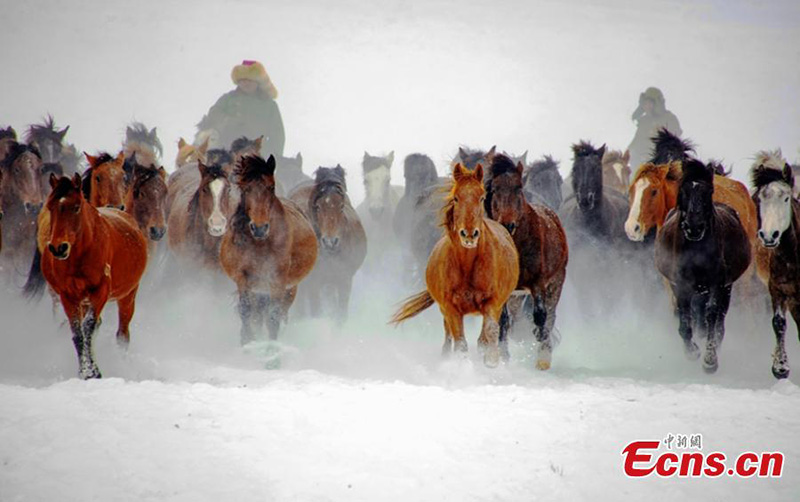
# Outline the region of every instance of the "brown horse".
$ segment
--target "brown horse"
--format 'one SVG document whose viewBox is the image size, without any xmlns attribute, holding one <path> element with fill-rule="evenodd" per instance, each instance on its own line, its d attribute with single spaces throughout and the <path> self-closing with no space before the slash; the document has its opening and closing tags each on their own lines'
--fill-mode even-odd
<svg viewBox="0 0 800 502">
<path fill-rule="evenodd" d="M 165 204 L 167 192 L 166 179 L 166 172 L 163 167 L 156 168 L 155 166 L 146 167 L 134 162 L 132 179 L 125 198 L 125 211 L 133 217 L 142 233 L 151 243 L 149 251 L 153 251 L 154 243 L 161 240 L 166 233 L 165 210 Z"/>
<path fill-rule="evenodd" d="M 13 144 L 17 143 L 17 136 L 16 131 L 10 126 L 4 129 L 0 129 L 0 164 L 2 163 L 6 156 L 9 152 Z"/>
<path fill-rule="evenodd" d="M 122 150 L 115 158 L 107 153 L 101 153 L 96 157 L 83 152 L 89 164 L 89 168 L 83 173 L 83 195 L 90 204 L 95 207 L 110 207 L 124 210 L 126 193 L 130 174 L 127 172 L 125 162 L 124 154 Z"/>
<path fill-rule="evenodd" d="M 536 367 L 542 370 L 549 369 L 553 347 L 551 335 L 555 323 L 556 311 L 565 279 L 568 259 L 568 248 L 566 235 L 557 215 L 545 206 L 528 204 L 523 193 L 523 164 L 519 163 L 515 166 L 513 161 L 505 155 L 495 155 L 490 166 L 490 175 L 485 183 L 486 189 L 485 209 L 487 215 L 507 229 L 512 237 L 519 255 L 519 277 L 516 289 L 527 291 L 531 296 L 533 311 L 534 336 L 538 343 Z M 500 322 L 500 343 L 502 356 L 508 360 L 507 335 L 511 319 L 506 308 Z"/>
<path fill-rule="evenodd" d="M 335 306 L 335 317 L 340 323 L 347 319 L 353 277 L 364 261 L 367 253 L 367 241 L 364 228 L 347 195 L 344 169 L 338 165 L 334 168 L 319 167 L 315 173 L 314 184 L 299 186 L 289 197 L 299 206 L 311 223 L 318 241 L 318 256 L 317 263 L 301 291 L 307 300 L 311 315 L 316 317 L 320 312 L 320 295 L 328 291 Z"/>
<path fill-rule="evenodd" d="M 116 209 L 92 207 L 81 195 L 82 178 L 77 174 L 72 178 L 51 176 L 51 193 L 39 218 L 38 244 L 34 263 L 40 261 L 40 267 L 32 267 L 25 290 L 27 297 L 39 295 L 43 290 L 45 281 L 60 298 L 73 334 L 73 341 L 79 360 L 79 374 L 82 379 L 99 378 L 101 374 L 93 359 L 92 340 L 103 310 L 108 300 L 116 300 L 119 308 L 119 325 L 116 336 L 118 342 L 126 348 L 130 341 L 129 325 L 134 312 L 136 293 L 147 262 L 147 244 L 130 215 Z"/>
<path fill-rule="evenodd" d="M 688 359 L 699 358 L 699 350 L 693 339 L 693 326 L 697 324 L 706 336 L 706 348 L 703 360 L 703 369 L 710 374 L 718 369 L 717 351 L 724 337 L 724 322 L 729 307 L 732 286 L 751 265 L 752 246 L 735 210 L 727 205 L 713 202 L 713 193 L 716 188 L 713 168 L 693 159 L 683 161 L 683 172 L 678 191 L 676 210 L 671 212 L 656 237 L 655 252 L 656 267 L 671 287 L 675 299 L 679 321 L 679 331 Z"/>
<path fill-rule="evenodd" d="M 624 194 L 627 192 L 630 183 L 631 169 L 629 164 L 630 158 L 630 153 L 628 149 L 624 153 L 618 150 L 606 150 L 602 158 L 603 182 L 604 186 Z"/>
<path fill-rule="evenodd" d="M 207 166 L 200 162 L 196 169 L 199 175 L 195 178 L 185 177 L 186 183 L 181 189 L 175 183 L 169 187 L 170 195 L 173 195 L 173 204 L 168 216 L 167 231 L 169 246 L 176 255 L 198 260 L 206 266 L 213 269 L 219 269 L 219 251 L 222 237 L 228 229 L 228 223 L 238 202 L 238 191 L 230 182 L 228 171 L 222 166 L 218 164 Z"/>
<path fill-rule="evenodd" d="M 755 191 L 753 198 L 758 209 L 759 228 L 758 233 L 759 241 L 756 248 L 756 261 L 760 276 L 766 277 L 773 310 L 772 325 L 776 340 L 776 345 L 773 355 L 772 374 L 779 379 L 788 378 L 790 369 L 785 347 L 786 318 L 787 309 L 796 323 L 800 327 L 800 233 L 800 202 L 792 195 L 795 181 L 791 166 L 787 162 L 782 169 L 775 169 L 772 163 L 760 163 L 752 171 L 752 178 Z M 767 161 L 766 157 L 756 161 Z"/>
<path fill-rule="evenodd" d="M 296 295 L 298 285 L 311 271 L 317 258 L 317 246 L 313 228 L 298 206 L 292 202 L 275 196 L 275 159 L 271 155 L 267 161 L 255 155 L 242 158 L 236 170 L 241 197 L 232 222 L 232 230 L 223 237 L 220 253 L 220 262 L 225 273 L 236 283 L 239 296 L 239 311 L 242 323 L 241 332 L 241 343 L 245 344 L 253 339 L 253 320 L 265 320 L 271 341 L 277 339 L 281 321 L 285 320 Z"/>
<path fill-rule="evenodd" d="M 172 172 L 167 179 L 168 191 L 166 206 L 167 215 L 170 215 L 174 200 L 178 195 L 186 190 L 194 191 L 197 187 L 200 181 L 199 162 L 189 162 Z M 233 180 L 234 157 L 231 153 L 224 149 L 213 149 L 205 152 L 202 162 L 205 166 L 212 166 L 217 165 L 222 168 L 229 179 Z"/>
<path fill-rule="evenodd" d="M 206 162 L 206 154 L 209 144 L 208 137 L 199 147 L 186 142 L 183 138 L 179 138 L 178 145 L 178 151 L 175 162 L 175 165 L 177 169 L 191 162 Z"/>
<path fill-rule="evenodd" d="M 42 160 L 37 149 L 32 146 L 13 142 L 0 167 L 3 174 L 0 180 L 0 211 L 3 215 L 4 248 L 2 259 L 15 267 L 27 268 L 35 247 L 36 227 L 36 218 L 42 208 L 43 198 L 39 180 L 42 164 Z"/>
<path fill-rule="evenodd" d="M 163 147 L 157 135 L 155 126 L 150 130 L 143 124 L 139 122 L 135 122 L 126 127 L 126 137 L 122 146 L 125 159 L 130 159 L 135 156 L 141 165 L 158 165 L 163 154 Z"/>
<path fill-rule="evenodd" d="M 467 343 L 464 337 L 463 320 L 464 315 L 476 313 L 483 315 L 483 324 L 478 344 L 484 351 L 484 365 L 496 367 L 500 361 L 499 340 L 499 322 L 504 305 L 517 285 L 519 277 L 519 258 L 514 242 L 508 232 L 498 223 L 484 217 L 484 202 L 483 167 L 479 164 L 473 172 L 456 163 L 453 172 L 454 183 L 445 203 L 442 223 L 445 233 L 432 252 L 426 270 L 426 290 L 406 300 L 390 322 L 397 324 L 421 312 L 436 302 L 444 317 L 445 339 L 442 355 L 448 355 L 453 349 L 464 354 L 467 350 Z"/>
</svg>

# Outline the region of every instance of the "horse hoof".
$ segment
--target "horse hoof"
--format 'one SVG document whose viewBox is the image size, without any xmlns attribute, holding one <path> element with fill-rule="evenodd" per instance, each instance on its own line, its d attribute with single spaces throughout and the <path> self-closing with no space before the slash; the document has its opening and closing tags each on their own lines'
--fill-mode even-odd
<svg viewBox="0 0 800 502">
<path fill-rule="evenodd" d="M 703 370 L 708 374 L 712 374 L 716 372 L 718 368 L 718 362 L 716 358 L 711 359 L 706 357 L 703 361 Z"/>
<path fill-rule="evenodd" d="M 550 361 L 548 360 L 537 360 L 536 363 L 536 369 L 542 371 L 546 371 L 550 369 L 551 365 Z"/>
<path fill-rule="evenodd" d="M 94 379 L 98 379 L 103 378 L 98 368 L 96 367 L 90 370 L 80 372 L 80 378 L 84 380 Z"/>
<path fill-rule="evenodd" d="M 772 372 L 773 376 L 777 379 L 783 379 L 788 378 L 790 371 L 790 367 L 783 365 L 778 366 L 772 366 Z"/>
<path fill-rule="evenodd" d="M 693 342 L 689 342 L 689 344 L 685 344 L 684 348 L 685 354 L 688 360 L 693 361 L 697 360 L 700 356 L 699 347 Z"/>
<path fill-rule="evenodd" d="M 499 351 L 496 349 L 487 349 L 484 355 L 484 365 L 489 368 L 496 368 L 499 364 L 500 358 Z"/>
</svg>

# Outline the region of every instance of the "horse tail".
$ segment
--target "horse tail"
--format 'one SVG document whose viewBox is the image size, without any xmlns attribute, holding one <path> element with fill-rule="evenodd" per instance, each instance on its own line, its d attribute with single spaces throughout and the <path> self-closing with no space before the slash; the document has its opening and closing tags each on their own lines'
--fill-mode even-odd
<svg viewBox="0 0 800 502">
<path fill-rule="evenodd" d="M 41 269 L 41 253 L 37 245 L 26 283 L 23 288 L 23 295 L 26 299 L 39 301 L 42 298 L 45 287 L 45 279 Z"/>
<path fill-rule="evenodd" d="M 426 290 L 412 296 L 405 300 L 398 311 L 394 315 L 390 321 L 390 323 L 396 325 L 418 314 L 434 304 L 434 300 L 428 291 Z"/>
</svg>

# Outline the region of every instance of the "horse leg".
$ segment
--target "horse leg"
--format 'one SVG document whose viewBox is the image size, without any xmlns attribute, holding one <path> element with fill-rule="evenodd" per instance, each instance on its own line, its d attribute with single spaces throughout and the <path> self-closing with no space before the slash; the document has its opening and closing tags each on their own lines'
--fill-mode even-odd
<svg viewBox="0 0 800 502">
<path fill-rule="evenodd" d="M 684 348 L 686 357 L 691 360 L 695 360 L 699 358 L 699 349 L 692 339 L 692 295 L 691 291 L 686 291 L 681 288 L 673 287 L 673 292 L 676 300 L 679 323 L 679 333 L 684 343 Z"/>
<path fill-rule="evenodd" d="M 336 284 L 337 292 L 337 304 L 336 319 L 338 324 L 341 325 L 347 320 L 349 307 L 349 302 L 351 294 L 353 277 L 349 276 Z"/>
<path fill-rule="evenodd" d="M 135 310 L 135 302 L 138 286 L 127 296 L 118 300 L 119 322 L 118 330 L 116 334 L 116 339 L 119 346 L 127 350 L 130 340 L 129 326 Z"/>
<path fill-rule="evenodd" d="M 508 347 L 508 334 L 511 324 L 511 319 L 507 302 L 503 307 L 500 317 L 499 324 L 499 344 L 500 356 L 506 364 L 510 359 L 510 355 Z"/>
<path fill-rule="evenodd" d="M 247 289 L 240 287 L 239 292 L 239 303 L 238 308 L 242 324 L 240 334 L 240 342 L 242 346 L 254 340 L 253 332 L 251 324 L 252 320 L 254 304 L 253 294 Z"/>
<path fill-rule="evenodd" d="M 270 302 L 270 296 L 263 294 L 254 294 L 253 297 L 253 320 L 252 324 L 258 328 L 264 325 L 269 326 L 268 313 Z"/>
<path fill-rule="evenodd" d="M 451 354 L 453 346 L 453 342 L 452 329 L 449 324 L 447 316 L 445 316 L 443 321 L 445 333 L 445 340 L 442 349 L 442 357 L 447 357 Z"/>
<path fill-rule="evenodd" d="M 283 307 L 282 296 L 286 293 L 281 292 L 267 297 L 267 303 L 265 311 L 267 327 L 270 341 L 277 341 L 281 321 L 285 315 Z"/>
<path fill-rule="evenodd" d="M 775 378 L 782 379 L 788 377 L 790 370 L 788 359 L 785 348 L 786 314 L 787 307 L 785 298 L 773 299 L 773 312 L 772 325 L 776 340 L 776 346 L 773 353 L 773 359 L 772 372 Z M 792 315 L 797 325 L 798 320 L 797 305 L 792 305 Z"/>
<path fill-rule="evenodd" d="M 706 349 L 702 364 L 703 368 L 706 373 L 715 373 L 718 368 L 718 357 L 717 352 L 724 333 L 719 326 L 724 320 L 725 313 L 728 306 L 725 301 L 725 291 L 727 288 L 728 294 L 728 302 L 730 297 L 730 288 L 722 287 L 714 287 L 707 295 L 707 300 L 703 302 L 704 308 L 702 320 L 706 333 L 707 338 L 706 343 Z"/>
<path fill-rule="evenodd" d="M 72 339 L 79 362 L 79 375 L 81 379 L 96 378 L 100 378 L 101 374 L 91 359 L 91 343 L 87 341 L 87 337 L 84 330 L 84 313 L 81 304 L 73 302 L 61 295 L 61 302 L 68 320 L 73 335 Z"/>
<path fill-rule="evenodd" d="M 456 312 L 449 312 L 445 314 L 445 318 L 449 325 L 453 343 L 453 351 L 456 353 L 460 353 L 465 356 L 468 350 L 468 346 L 464 335 L 463 316 Z"/>
<path fill-rule="evenodd" d="M 484 365 L 490 368 L 494 368 L 498 366 L 500 360 L 499 341 L 499 335 L 500 329 L 499 322 L 503 309 L 503 304 L 498 307 L 487 309 L 483 314 L 483 323 L 480 337 L 479 338 L 479 346 L 483 351 Z"/>
<path fill-rule="evenodd" d="M 324 286 L 324 284 L 318 283 L 316 284 L 308 284 L 308 287 L 305 288 L 308 301 L 309 314 L 312 319 L 320 318 L 320 291 Z"/>
<path fill-rule="evenodd" d="M 533 306 L 534 335 L 538 343 L 537 352 L 536 368 L 539 370 L 548 370 L 551 365 L 553 347 L 554 347 L 553 333 L 556 317 L 556 308 L 560 298 L 563 286 L 563 279 L 556 278 L 554 283 L 549 284 L 544 292 L 544 299 L 540 293 L 534 297 Z"/>
</svg>

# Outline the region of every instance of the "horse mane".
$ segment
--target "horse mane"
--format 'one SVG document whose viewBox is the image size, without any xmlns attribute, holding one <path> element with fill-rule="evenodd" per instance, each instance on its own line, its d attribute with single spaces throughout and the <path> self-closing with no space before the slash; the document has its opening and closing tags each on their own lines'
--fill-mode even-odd
<svg viewBox="0 0 800 502">
<path fill-rule="evenodd" d="M 13 139 L 15 142 L 17 139 L 17 134 L 13 127 L 10 126 L 4 129 L 0 129 L 0 140 L 4 139 L 9 138 Z"/>
<path fill-rule="evenodd" d="M 77 190 L 73 183 L 72 179 L 67 177 L 61 176 L 57 181 L 55 186 L 51 192 L 50 196 L 53 200 L 68 196 L 73 191 Z"/>
<path fill-rule="evenodd" d="M 231 153 L 225 149 L 218 148 L 206 151 L 206 160 L 208 165 L 220 165 L 231 164 L 233 161 L 233 157 Z"/>
<path fill-rule="evenodd" d="M 136 142 L 145 144 L 150 146 L 157 150 L 161 157 L 163 154 L 163 148 L 161 143 L 156 134 L 151 135 L 146 126 L 140 122 L 133 122 L 126 128 L 126 143 L 131 142 Z M 155 128 L 153 128 L 153 132 L 155 132 Z"/>
<path fill-rule="evenodd" d="M 602 161 L 604 164 L 620 162 L 624 161 L 624 153 L 619 150 L 607 150 L 604 154 Z"/>
<path fill-rule="evenodd" d="M 53 116 L 48 114 L 43 124 L 34 124 L 29 126 L 25 136 L 25 142 L 31 142 L 40 139 L 49 139 L 56 143 L 61 144 L 62 142 L 62 132 L 65 133 L 66 129 L 61 132 L 57 131 L 56 128 Z"/>
<path fill-rule="evenodd" d="M 665 164 L 674 160 L 684 161 L 690 157 L 689 152 L 695 152 L 695 146 L 689 139 L 683 140 L 673 134 L 666 128 L 662 126 L 651 140 L 654 145 L 651 162 L 655 164 Z"/>
<path fill-rule="evenodd" d="M 477 149 L 472 149 L 465 146 L 460 147 L 458 152 L 451 163 L 454 164 L 459 161 L 465 167 L 469 169 L 474 169 L 481 160 L 485 158 L 488 152 Z"/>
<path fill-rule="evenodd" d="M 64 176 L 64 171 L 63 166 L 59 163 L 44 163 L 41 169 L 42 175 L 46 175 L 51 173 L 60 176 Z"/>
<path fill-rule="evenodd" d="M 771 151 L 767 150 L 762 150 L 756 153 L 752 167 L 756 168 L 763 165 L 765 167 L 779 170 L 783 169 L 783 166 L 787 163 L 783 156 L 780 148 Z"/>
<path fill-rule="evenodd" d="M 712 185 L 714 173 L 713 169 L 698 160 L 693 158 L 690 158 L 685 161 L 682 164 L 683 175 L 681 181 L 682 186 L 687 183 L 700 182 Z"/>
<path fill-rule="evenodd" d="M 256 140 L 251 140 L 245 136 L 241 136 L 232 142 L 230 148 L 230 152 L 235 153 L 240 152 L 238 151 L 244 150 L 255 145 Z"/>
<path fill-rule="evenodd" d="M 30 152 L 37 156 L 41 161 L 41 155 L 36 147 L 29 144 L 19 143 L 15 141 L 10 148 L 8 153 L 3 161 L 2 167 L 9 168 L 12 166 L 19 156 L 26 152 Z"/>
<path fill-rule="evenodd" d="M 240 186 L 251 183 L 260 179 L 265 176 L 270 177 L 274 176 L 276 165 L 274 157 L 270 155 L 269 159 L 265 161 L 263 158 L 257 155 L 247 155 L 241 159 L 236 167 L 235 172 L 238 182 Z"/>
<path fill-rule="evenodd" d="M 559 167 L 559 162 L 554 160 L 551 155 L 544 155 L 542 159 L 537 160 L 531 163 L 526 170 L 526 174 L 528 173 L 533 174 L 537 174 L 549 170 L 553 170 L 558 171 Z"/>
<path fill-rule="evenodd" d="M 133 168 L 133 183 L 132 188 L 135 193 L 141 190 L 143 186 L 153 179 L 157 177 L 160 171 L 154 166 L 146 167 L 136 163 Z"/>
<path fill-rule="evenodd" d="M 452 179 L 448 183 L 436 189 L 436 193 L 445 194 L 444 204 L 441 209 L 441 216 L 439 225 L 448 232 L 452 229 L 454 221 L 455 197 L 455 192 L 458 184 Z"/>
<path fill-rule="evenodd" d="M 758 190 L 771 183 L 776 182 L 780 182 L 788 184 L 792 189 L 794 186 L 794 177 L 791 168 L 778 169 L 764 165 L 760 165 L 753 168 L 751 174 L 751 181 L 756 190 Z"/>
<path fill-rule="evenodd" d="M 578 143 L 572 145 L 572 149 L 576 159 L 585 157 L 594 156 L 600 156 L 601 158 L 604 151 L 603 147 L 598 149 L 593 146 L 589 141 L 582 140 Z"/>
<path fill-rule="evenodd" d="M 732 173 L 732 168 L 726 171 L 724 165 L 721 161 L 714 159 L 710 159 L 708 162 L 708 167 L 712 168 L 715 174 L 722 176 L 727 177 Z"/>
<path fill-rule="evenodd" d="M 490 183 L 492 178 L 508 173 L 517 173 L 517 166 L 511 158 L 504 154 L 498 154 L 492 157 L 492 161 L 489 167 L 489 181 Z"/>
</svg>

